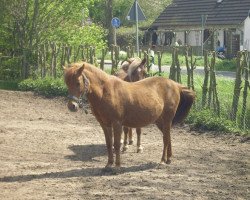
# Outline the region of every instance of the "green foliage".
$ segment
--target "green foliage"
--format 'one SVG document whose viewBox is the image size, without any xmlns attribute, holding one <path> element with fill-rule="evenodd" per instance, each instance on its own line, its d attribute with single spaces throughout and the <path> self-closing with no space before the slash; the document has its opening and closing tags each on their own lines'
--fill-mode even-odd
<svg viewBox="0 0 250 200">
<path fill-rule="evenodd" d="M 171 1 L 172 0 L 138 0 L 138 2 L 142 10 L 146 17 L 146 21 L 140 22 L 141 27 L 142 26 L 149 26 L 155 19 L 165 8 Z M 126 17 L 128 13 L 134 2 L 134 0 L 113 0 L 113 15 L 114 17 L 118 17 L 121 21 L 121 26 L 125 27 L 132 26 L 136 23 L 136 22 L 127 20 Z M 94 21 L 96 23 L 100 23 L 106 28 L 107 28 L 107 24 L 110 23 L 105 20 L 106 13 L 106 9 L 104 9 L 107 3 L 107 0 L 98 0 L 100 1 L 95 1 L 95 4 L 89 8 L 91 17 Z"/>
<path fill-rule="evenodd" d="M 95 46 L 96 49 L 100 49 L 106 46 L 105 37 L 105 33 L 103 29 L 99 26 L 92 24 L 93 25 L 84 26 L 84 27 L 68 25 L 64 27 L 60 27 L 54 31 L 48 39 L 57 43 L 62 43 L 74 46 L 79 46 L 77 45 L 83 44 L 87 46 Z"/>
<path fill-rule="evenodd" d="M 225 118 L 221 117 L 219 117 L 210 110 L 206 109 L 202 110 L 197 110 L 193 109 L 190 113 L 186 120 L 188 123 L 192 124 L 195 128 L 205 130 L 221 132 L 240 132 L 235 123 Z"/>
<path fill-rule="evenodd" d="M 26 78 L 36 69 L 37 63 L 37 57 L 38 47 L 48 41 L 59 43 L 64 43 L 72 46 L 77 45 L 81 45 L 94 46 L 100 49 L 106 45 L 105 37 L 105 33 L 103 28 L 93 23 L 91 24 L 88 22 L 89 12 L 88 8 L 92 6 L 95 0 L 57 0 L 53 1 L 47 0 L 28 0 L 24 1 L 16 0 L 8 1 L 4 0 L 0 0 L 1 7 L 0 10 L 0 53 L 5 57 L 10 57 L 10 59 L 4 63 L 0 62 L 1 77 L 0 78 L 5 77 L 5 79 Z M 19 62 L 16 62 L 16 57 L 20 58 Z"/>
<path fill-rule="evenodd" d="M 22 91 L 33 91 L 38 94 L 43 95 L 47 97 L 60 96 L 66 96 L 67 92 L 67 89 L 65 85 L 63 80 L 58 78 L 59 79 L 55 79 L 48 77 L 47 77 L 43 79 L 27 79 L 22 81 L 18 84 L 18 88 Z"/>
<path fill-rule="evenodd" d="M 216 61 L 215 68 L 216 70 L 225 71 L 236 71 L 236 58 L 232 58 L 234 59 L 217 59 Z"/>
<path fill-rule="evenodd" d="M 13 57 L 15 58 L 9 57 L 3 58 L 2 59 L 0 55 L 0 80 L 16 80 L 20 78 L 21 70 L 19 63 L 20 63 L 20 58 L 18 57 Z"/>
<path fill-rule="evenodd" d="M 134 46 L 136 43 L 136 39 L 135 34 L 136 36 L 136 31 L 135 27 L 131 27 L 133 28 L 119 28 L 117 31 L 117 46 L 118 44 L 121 48 L 125 49 L 125 47 L 130 46 Z M 139 41 L 142 41 L 142 39 L 144 32 L 140 31 L 139 32 Z"/>
</svg>

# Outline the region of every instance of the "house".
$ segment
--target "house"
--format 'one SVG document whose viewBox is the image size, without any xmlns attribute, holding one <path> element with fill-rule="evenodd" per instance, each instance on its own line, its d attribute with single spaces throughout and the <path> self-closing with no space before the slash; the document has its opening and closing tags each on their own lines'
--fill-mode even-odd
<svg viewBox="0 0 250 200">
<path fill-rule="evenodd" d="M 203 49 L 210 50 L 215 50 L 219 47 L 224 47 L 228 55 L 235 55 L 238 50 L 246 49 L 250 52 L 250 0 L 173 0 L 171 4 L 165 8 L 165 9 L 153 23 L 150 28 L 152 34 L 157 32 L 157 44 L 160 45 L 167 46 L 176 44 L 181 45 L 190 45 L 198 48 L 200 53 L 203 52 Z"/>
</svg>

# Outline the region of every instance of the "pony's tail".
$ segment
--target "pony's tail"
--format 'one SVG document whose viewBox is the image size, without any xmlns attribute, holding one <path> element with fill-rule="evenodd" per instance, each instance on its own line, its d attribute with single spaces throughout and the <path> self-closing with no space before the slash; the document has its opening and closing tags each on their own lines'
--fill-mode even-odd
<svg viewBox="0 0 250 200">
<path fill-rule="evenodd" d="M 181 86 L 180 96 L 180 100 L 176 113 L 172 122 L 173 125 L 183 122 L 183 121 L 187 116 L 195 99 L 195 93 L 194 91 L 187 88 L 188 87 Z"/>
</svg>

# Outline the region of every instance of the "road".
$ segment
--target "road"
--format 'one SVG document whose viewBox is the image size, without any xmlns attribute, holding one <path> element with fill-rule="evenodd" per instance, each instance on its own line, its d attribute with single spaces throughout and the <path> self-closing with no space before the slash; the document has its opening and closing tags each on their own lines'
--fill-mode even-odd
<svg viewBox="0 0 250 200">
<path fill-rule="evenodd" d="M 231 79 L 235 79 L 236 75 L 236 73 L 235 72 L 225 71 L 216 71 L 216 75 L 220 77 L 230 78 Z M 196 66 L 196 69 L 194 71 L 195 74 L 198 74 L 203 75 L 204 73 L 204 67 L 202 66 Z M 105 60 L 104 70 L 105 69 L 110 69 L 111 67 L 111 61 L 109 60 Z M 163 65 L 162 68 L 162 72 L 169 72 L 170 68 L 171 67 L 167 65 Z M 181 66 L 182 71 L 181 72 L 181 73 L 186 74 L 186 66 Z M 158 71 L 158 65 L 154 65 L 152 68 L 153 71 Z"/>
</svg>

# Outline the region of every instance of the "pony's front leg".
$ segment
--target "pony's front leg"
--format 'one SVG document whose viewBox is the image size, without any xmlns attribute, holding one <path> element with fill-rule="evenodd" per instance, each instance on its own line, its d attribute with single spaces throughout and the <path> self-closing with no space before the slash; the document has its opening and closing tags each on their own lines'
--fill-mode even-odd
<svg viewBox="0 0 250 200">
<path fill-rule="evenodd" d="M 143 147 L 141 145 L 141 128 L 136 128 L 137 138 L 137 153 L 141 153 L 143 151 Z"/>
<path fill-rule="evenodd" d="M 113 153 L 113 140 L 112 131 L 112 127 L 108 127 L 102 126 L 104 132 L 106 143 L 107 150 L 108 154 L 108 162 L 106 166 L 105 165 L 105 169 L 107 169 L 111 168 L 114 162 Z"/>
<path fill-rule="evenodd" d="M 114 146 L 116 157 L 116 159 L 115 164 L 117 168 L 120 168 L 121 165 L 120 160 L 120 147 L 121 145 L 120 141 L 121 139 L 122 127 L 121 123 L 117 122 L 115 122 L 113 123 L 114 139 Z"/>
</svg>

